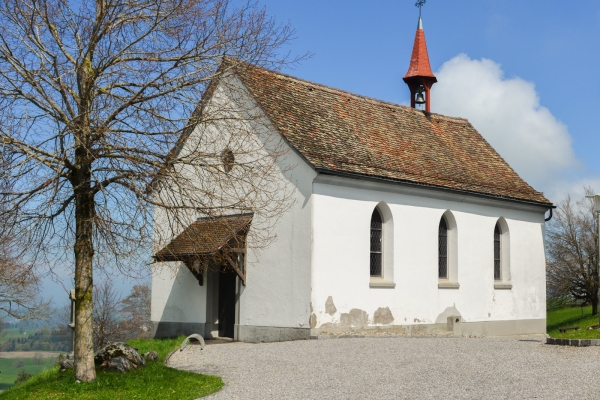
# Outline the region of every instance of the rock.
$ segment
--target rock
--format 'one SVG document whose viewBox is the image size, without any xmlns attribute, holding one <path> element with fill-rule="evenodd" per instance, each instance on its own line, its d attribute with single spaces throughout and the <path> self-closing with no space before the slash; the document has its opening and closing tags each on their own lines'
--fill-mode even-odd
<svg viewBox="0 0 600 400">
<path fill-rule="evenodd" d="M 111 343 L 99 350 L 95 355 L 94 360 L 96 365 L 100 365 L 109 360 L 122 356 L 124 356 L 132 362 L 138 366 L 144 366 L 146 363 L 144 359 L 140 354 L 138 350 L 127 344 L 122 342 L 114 342 L 116 343 Z"/>
<path fill-rule="evenodd" d="M 160 357 L 156 351 L 151 351 L 149 352 L 148 352 L 143 355 L 144 359 L 155 362 L 156 361 L 158 361 Z"/>
<path fill-rule="evenodd" d="M 64 359 L 59 361 L 60 369 L 62 371 L 75 368 L 74 367 L 74 360 L 72 359 Z"/>
<path fill-rule="evenodd" d="M 120 356 L 104 361 L 100 365 L 108 371 L 114 371 L 124 373 L 137 368 L 137 365 L 132 362 L 128 357 L 124 356 Z"/>
</svg>

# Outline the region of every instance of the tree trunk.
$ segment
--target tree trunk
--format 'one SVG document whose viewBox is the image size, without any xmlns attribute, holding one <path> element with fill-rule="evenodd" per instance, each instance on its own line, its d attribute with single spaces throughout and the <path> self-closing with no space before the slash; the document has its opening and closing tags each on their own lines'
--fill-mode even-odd
<svg viewBox="0 0 600 400">
<path fill-rule="evenodd" d="M 93 257 L 94 253 L 93 236 L 93 221 L 95 212 L 94 205 L 94 195 L 91 189 L 90 180 L 84 178 L 82 184 L 75 188 L 75 205 L 76 237 L 74 249 L 75 255 L 75 288 L 76 292 L 75 309 L 75 324 L 74 362 L 75 378 L 81 381 L 88 382 L 96 379 L 96 374 L 94 362 L 93 335 L 93 324 L 92 317 L 93 305 L 92 301 L 93 287 Z"/>
</svg>

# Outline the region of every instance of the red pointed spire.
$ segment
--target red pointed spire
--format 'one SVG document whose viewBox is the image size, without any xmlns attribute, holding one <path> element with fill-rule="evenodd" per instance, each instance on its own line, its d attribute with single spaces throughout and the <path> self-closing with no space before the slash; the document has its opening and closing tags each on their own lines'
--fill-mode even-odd
<svg viewBox="0 0 600 400">
<path fill-rule="evenodd" d="M 415 97 L 421 87 L 425 93 L 426 107 L 426 112 L 430 112 L 430 90 L 432 86 L 437 80 L 431 69 L 421 17 L 419 17 L 419 21 L 417 29 L 409 68 L 403 79 L 409 87 L 411 91 L 411 107 L 415 108 Z"/>
</svg>

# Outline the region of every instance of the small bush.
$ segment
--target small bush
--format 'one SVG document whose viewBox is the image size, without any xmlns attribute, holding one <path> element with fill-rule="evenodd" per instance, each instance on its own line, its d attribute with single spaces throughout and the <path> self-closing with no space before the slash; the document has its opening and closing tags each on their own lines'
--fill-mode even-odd
<svg viewBox="0 0 600 400">
<path fill-rule="evenodd" d="M 22 359 L 17 359 L 19 360 L 15 360 L 12 365 L 13 368 L 23 368 L 25 365 L 25 361 Z"/>
<path fill-rule="evenodd" d="M 32 377 L 34 375 L 29 373 L 24 370 L 20 370 L 17 375 L 17 378 L 14 383 L 16 385 L 20 383 L 24 382 Z"/>
<path fill-rule="evenodd" d="M 35 353 L 34 357 L 33 358 L 33 363 L 36 365 L 40 365 L 44 364 L 44 361 L 42 355 L 39 353 Z"/>
</svg>

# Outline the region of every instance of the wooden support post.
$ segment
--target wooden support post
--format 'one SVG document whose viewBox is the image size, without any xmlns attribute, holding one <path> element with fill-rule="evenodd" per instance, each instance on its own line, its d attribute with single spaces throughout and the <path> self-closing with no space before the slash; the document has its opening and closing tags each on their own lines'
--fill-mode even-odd
<svg viewBox="0 0 600 400">
<path fill-rule="evenodd" d="M 246 279 L 245 274 L 241 271 L 239 267 L 231 258 L 228 253 L 224 253 L 224 256 L 230 265 L 238 275 L 242 281 L 242 285 L 246 286 Z"/>
</svg>

